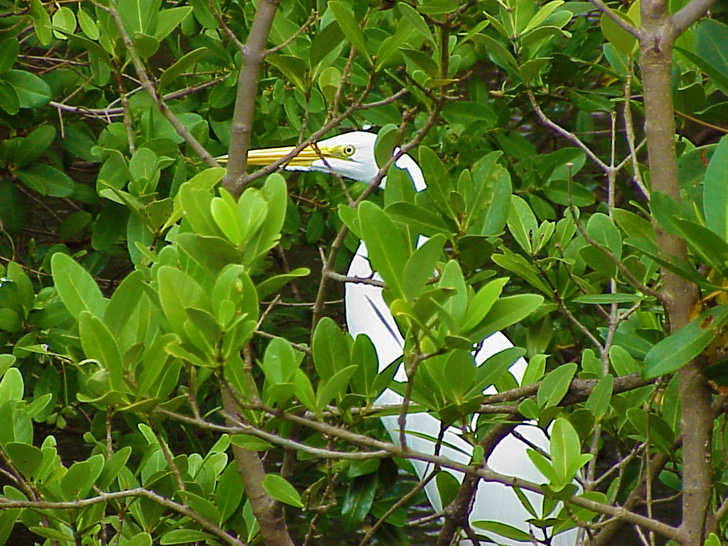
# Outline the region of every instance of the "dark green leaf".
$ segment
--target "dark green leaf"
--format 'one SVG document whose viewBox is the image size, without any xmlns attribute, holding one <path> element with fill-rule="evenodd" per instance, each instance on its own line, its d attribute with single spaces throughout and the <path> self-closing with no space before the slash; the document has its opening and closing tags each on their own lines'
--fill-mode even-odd
<svg viewBox="0 0 728 546">
<path fill-rule="evenodd" d="M 728 306 L 722 305 L 705 312 L 675 333 L 656 344 L 647 354 L 644 361 L 643 377 L 647 379 L 674 372 L 698 356 L 721 331 L 728 320 Z"/>
</svg>

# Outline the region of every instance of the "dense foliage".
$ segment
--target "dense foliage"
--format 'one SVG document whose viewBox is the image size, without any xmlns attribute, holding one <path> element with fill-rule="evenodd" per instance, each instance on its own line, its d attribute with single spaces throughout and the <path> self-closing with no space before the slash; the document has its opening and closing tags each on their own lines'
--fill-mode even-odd
<svg viewBox="0 0 728 546">
<path fill-rule="evenodd" d="M 626 524 L 640 541 L 716 546 L 728 540 L 728 435 L 725 409 L 728 251 L 728 137 L 728 28 L 721 10 L 701 19 L 711 2 L 684 0 L 610 3 L 516 0 L 325 1 L 115 0 L 17 1 L 0 5 L 0 270 L 0 480 L 0 544 L 19 544 L 22 535 L 44 544 L 318 544 L 325 534 L 357 543 L 407 544 L 424 483 L 407 476 L 413 459 L 437 462 L 432 471 L 447 509 L 428 541 L 446 546 L 458 535 L 531 543 L 576 526 L 581 544 L 609 544 Z M 304 144 L 351 129 L 376 130 L 380 174 L 370 185 L 315 173 L 277 173 L 278 165 L 244 174 L 247 148 Z M 406 341 L 402 360 L 410 381 L 396 382 L 365 336 L 349 337 L 343 321 L 343 273 L 362 239 Z M 410 451 L 389 439 L 378 417 L 416 410 L 431 412 L 475 446 L 470 467 Z M 510 480 L 482 462 L 523 419 L 550 432 L 549 448 L 529 455 L 544 477 L 541 484 Z M 468 511 L 478 480 L 497 481 L 538 493 L 539 503 L 523 495 L 532 523 L 516 528 Z M 505 329 L 517 347 L 475 366 L 471 353 L 489 334 Z M 428 189 L 416 193 L 406 173 L 390 164 L 394 148 L 410 154 L 421 165 Z M 402 409 L 374 405 L 386 387 L 406 396 Z M 520 386 L 508 368 L 522 355 L 529 364 Z M 230 153 L 227 173 L 213 158 Z M 467 471 L 462 486 L 446 470 Z"/>
</svg>

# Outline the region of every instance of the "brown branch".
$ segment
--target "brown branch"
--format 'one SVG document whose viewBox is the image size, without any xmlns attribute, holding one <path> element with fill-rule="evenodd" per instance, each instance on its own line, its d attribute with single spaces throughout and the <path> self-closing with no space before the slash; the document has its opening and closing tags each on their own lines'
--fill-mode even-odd
<svg viewBox="0 0 728 546">
<path fill-rule="evenodd" d="M 279 503 L 269 495 L 263 486 L 265 471 L 260 455 L 254 451 L 244 449 L 233 444 L 232 448 L 238 473 L 242 481 L 254 514 L 259 524 L 264 543 L 269 546 L 295 546 L 288 532 L 283 509 Z M 227 415 L 236 415 L 236 404 L 232 393 L 228 384 L 222 384 L 223 407 Z M 234 422 L 228 417 L 227 422 Z"/>
<path fill-rule="evenodd" d="M 691 0 L 689 3 L 672 16 L 672 23 L 675 33 L 675 38 L 684 32 L 693 23 L 703 16 L 716 0 Z"/>
<path fill-rule="evenodd" d="M 644 91 L 645 125 L 652 190 L 665 194 L 676 201 L 680 201 L 675 144 L 675 125 L 671 81 L 672 55 L 676 33 L 669 14 L 667 0 L 642 0 L 641 5 L 641 20 L 640 65 Z M 679 541 L 685 546 L 701 546 L 707 534 L 715 525 L 709 515 L 712 486 L 712 467 L 710 459 L 713 427 L 711 407 L 711 394 L 700 370 L 700 363 L 695 359 L 679 370 L 678 375 L 681 416 L 681 431 L 683 439 L 683 484 L 681 537 Z M 669 332 L 673 334 L 690 322 L 692 309 L 699 297 L 697 287 L 691 282 L 664 268 L 662 272 L 666 318 L 669 324 Z M 667 233 L 654 221 L 657 245 L 661 252 L 682 259 L 687 259 L 686 242 L 681 238 Z"/>
<path fill-rule="evenodd" d="M 123 491 L 106 493 L 102 492 L 91 498 L 71 501 L 57 502 L 35 500 L 21 501 L 0 499 L 0 510 L 16 508 L 27 508 L 33 510 L 76 510 L 97 504 L 104 503 L 120 499 L 133 498 L 144 498 L 189 518 L 197 523 L 204 529 L 231 546 L 247 546 L 246 543 L 230 535 L 214 523 L 206 519 L 190 508 L 166 498 L 152 491 L 142 488 L 137 488 Z"/>
<path fill-rule="evenodd" d="M 227 172 L 222 185 L 237 199 L 242 193 L 246 185 L 245 172 L 247 165 L 247 157 L 253 126 L 253 122 L 260 69 L 265 56 L 265 46 L 280 0 L 259 0 L 256 13 L 245 45 L 242 49 L 242 68 L 240 72 L 234 113 L 232 122 L 231 139 L 229 148 Z"/>
</svg>

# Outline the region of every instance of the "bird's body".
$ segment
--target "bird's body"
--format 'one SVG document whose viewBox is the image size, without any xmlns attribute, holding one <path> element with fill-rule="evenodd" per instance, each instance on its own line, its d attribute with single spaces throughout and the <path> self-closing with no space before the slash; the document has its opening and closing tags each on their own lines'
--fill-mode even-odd
<svg viewBox="0 0 728 546">
<path fill-rule="evenodd" d="M 381 370 L 402 355 L 404 341 L 382 295 L 382 287 L 349 281 L 345 286 L 345 298 L 347 325 L 352 336 L 367 334 L 374 344 Z M 352 132 L 333 137 L 306 148 L 287 165 L 285 169 L 325 172 L 369 183 L 378 172 L 374 154 L 376 135 L 368 132 Z M 538 483 L 545 481 L 526 455 L 528 446 L 522 439 L 544 451 L 548 451 L 548 441 L 544 431 L 533 424 L 521 424 L 496 447 L 487 460 L 488 467 L 497 472 Z M 470 515 L 470 521 L 498 521 L 528 532 L 533 530 L 526 521 L 534 517 L 524 507 L 512 488 L 499 483 L 481 482 Z M 441 430 L 441 421 L 427 413 L 407 414 L 405 431 L 408 448 L 425 453 L 434 454 L 435 441 Z M 444 436 L 439 455 L 463 464 L 471 463 L 473 446 L 462 438 L 459 429 L 450 426 Z M 514 346 L 500 331 L 486 338 L 474 358 L 478 366 L 494 354 Z M 366 247 L 363 242 L 357 250 L 348 271 L 348 277 L 366 279 L 378 277 L 368 261 Z M 291 152 L 291 147 L 250 151 L 247 163 L 255 165 L 267 164 Z M 426 189 L 425 180 L 416 162 L 404 154 L 396 162 L 396 166 L 408 172 L 417 191 Z M 431 480 L 424 489 L 434 510 L 439 512 L 444 508 L 435 481 Z M 385 416 L 381 420 L 394 442 L 399 444 L 400 430 L 397 416 Z M 376 402 L 385 405 L 401 405 L 403 398 L 392 390 L 385 390 Z M 516 380 L 521 384 L 527 363 L 521 357 L 509 368 Z M 557 536 L 551 543 L 556 546 L 574 545 L 575 533 L 571 531 Z M 430 474 L 433 465 L 413 459 L 412 463 L 420 479 Z M 539 510 L 541 497 L 535 493 L 527 493 L 531 503 Z M 500 544 L 522 544 L 496 535 L 488 534 Z M 401 366 L 394 379 L 405 382 L 406 375 Z M 447 469 L 461 482 L 462 474 Z M 534 536 L 542 538 L 538 530 Z"/>
</svg>

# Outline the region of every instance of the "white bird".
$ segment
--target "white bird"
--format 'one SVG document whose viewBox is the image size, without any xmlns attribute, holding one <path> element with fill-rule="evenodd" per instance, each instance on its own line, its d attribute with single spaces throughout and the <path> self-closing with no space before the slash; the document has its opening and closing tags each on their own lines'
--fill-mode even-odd
<svg viewBox="0 0 728 546">
<path fill-rule="evenodd" d="M 374 151 L 377 135 L 367 132 L 350 132 L 321 141 L 305 148 L 285 165 L 286 170 L 325 172 L 363 182 L 371 182 L 378 172 Z M 350 282 L 345 284 L 345 304 L 348 329 L 352 337 L 365 332 L 370 338 L 376 350 L 381 371 L 402 355 L 404 341 L 382 295 L 382 287 Z M 544 482 L 544 478 L 533 465 L 526 453 L 528 446 L 518 436 L 543 450 L 548 451 L 548 440 L 543 430 L 532 424 L 521 424 L 497 446 L 487 460 L 488 467 L 499 473 L 538 483 Z M 513 489 L 503 484 L 481 481 L 470 514 L 470 521 L 497 521 L 542 538 L 542 533 L 532 528 L 526 521 L 533 517 L 523 506 Z M 407 445 L 411 450 L 433 454 L 436 442 L 427 438 L 437 438 L 441 429 L 440 421 L 428 413 L 414 413 L 406 416 Z M 470 464 L 473 446 L 462 438 L 457 429 L 450 427 L 445 433 L 439 455 L 463 464 Z M 475 357 L 478 366 L 494 354 L 514 346 L 504 334 L 497 332 L 485 339 Z M 366 245 L 360 243 L 348 271 L 348 277 L 381 279 L 373 272 L 367 257 Z M 289 154 L 293 147 L 250 150 L 248 157 L 248 165 L 267 165 Z M 427 186 L 418 164 L 409 155 L 402 155 L 394 164 L 409 173 L 416 191 L 423 191 Z M 431 480 L 425 487 L 425 492 L 434 510 L 441 513 L 443 506 L 435 481 Z M 393 441 L 399 445 L 400 433 L 397 415 L 381 418 Z M 399 406 L 404 398 L 387 389 L 377 400 L 377 404 Z M 556 536 L 551 543 L 557 546 L 573 546 L 576 536 L 575 529 Z M 520 385 L 526 368 L 526 362 L 520 357 L 509 370 Z M 420 479 L 427 477 L 432 470 L 432 465 L 423 461 L 411 460 Z M 540 509 L 541 495 L 528 491 L 527 496 L 536 510 Z M 500 544 L 524 544 L 489 533 L 491 539 Z M 406 382 L 406 373 L 401 365 L 394 379 Z M 445 469 L 462 482 L 463 474 Z M 464 539 L 460 544 L 468 544 L 470 540 Z"/>
</svg>

